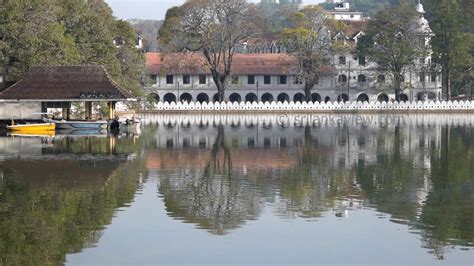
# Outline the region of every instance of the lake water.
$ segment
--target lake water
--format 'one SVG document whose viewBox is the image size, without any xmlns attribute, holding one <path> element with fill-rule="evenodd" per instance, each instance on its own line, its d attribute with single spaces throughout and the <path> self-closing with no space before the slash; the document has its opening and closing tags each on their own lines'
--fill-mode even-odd
<svg viewBox="0 0 474 266">
<path fill-rule="evenodd" d="M 75 264 L 296 264 L 335 264 L 474 265 L 474 115 L 458 114 L 368 115 L 276 115 L 146 115 L 139 130 L 116 136 L 99 135 L 92 132 L 75 132 L 50 136 L 8 136 L 5 132 L 0 139 L 0 265 Z"/>
</svg>

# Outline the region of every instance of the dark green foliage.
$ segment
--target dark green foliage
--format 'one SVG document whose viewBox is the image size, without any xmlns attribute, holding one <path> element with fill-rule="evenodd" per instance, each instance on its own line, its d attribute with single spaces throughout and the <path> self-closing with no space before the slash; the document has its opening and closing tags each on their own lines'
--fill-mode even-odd
<svg viewBox="0 0 474 266">
<path fill-rule="evenodd" d="M 464 94 L 469 94 L 474 80 L 474 14 L 474 2 L 470 0 L 431 0 L 426 3 L 427 17 L 433 30 L 436 34 L 432 40 L 434 54 L 433 59 L 442 66 L 443 76 L 443 87 L 448 99 L 451 95 Z"/>
<path fill-rule="evenodd" d="M 390 73 L 392 80 L 392 84 L 397 100 L 398 100 L 402 87 L 403 77 L 410 67 L 414 65 L 416 59 L 426 55 L 428 47 L 424 44 L 424 39 L 420 40 L 422 38 L 413 26 L 414 21 L 417 19 L 417 15 L 412 5 L 408 5 L 403 3 L 385 10 L 378 11 L 374 18 L 369 21 L 366 35 L 361 38 L 357 45 L 357 54 L 361 56 L 366 56 L 368 60 L 377 64 L 377 68 L 381 71 Z"/>
<path fill-rule="evenodd" d="M 102 0 L 43 0 L 31 1 L 3 0 L 0 9 L 0 63 L 3 67 L 3 75 L 6 82 L 16 81 L 21 78 L 25 71 L 31 66 L 48 64 L 53 65 L 95 64 L 104 65 L 113 78 L 124 88 L 136 95 L 140 94 L 141 88 L 140 79 L 144 70 L 144 56 L 134 48 L 136 34 L 128 23 L 117 21 L 113 16 L 110 7 Z M 126 44 L 119 48 L 115 47 L 113 42 L 114 38 L 122 38 Z"/>
</svg>

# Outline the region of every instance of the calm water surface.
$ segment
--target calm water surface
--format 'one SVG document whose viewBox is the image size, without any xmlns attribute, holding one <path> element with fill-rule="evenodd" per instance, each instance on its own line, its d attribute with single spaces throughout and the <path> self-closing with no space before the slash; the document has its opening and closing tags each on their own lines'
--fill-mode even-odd
<svg viewBox="0 0 474 266">
<path fill-rule="evenodd" d="M 75 132 L 50 136 L 8 136 L 4 133 L 0 140 L 0 265 L 73 264 L 268 264 L 417 264 L 474 265 L 474 115 L 419 115 L 145 115 L 140 130 L 117 136 L 100 135 L 93 132 Z"/>
</svg>

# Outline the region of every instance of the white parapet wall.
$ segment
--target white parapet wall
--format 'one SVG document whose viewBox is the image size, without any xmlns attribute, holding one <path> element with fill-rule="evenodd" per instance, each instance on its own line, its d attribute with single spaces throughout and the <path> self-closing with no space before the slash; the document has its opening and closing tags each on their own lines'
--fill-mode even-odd
<svg viewBox="0 0 474 266">
<path fill-rule="evenodd" d="M 324 112 L 333 111 L 457 111 L 474 111 L 474 101 L 433 101 L 417 102 L 412 102 L 347 102 L 343 103 L 335 102 L 322 103 L 316 102 L 254 102 L 226 103 L 212 102 L 208 103 L 180 102 L 177 103 L 159 102 L 149 108 L 144 111 L 198 111 L 202 112 L 209 111 L 222 111 L 231 112 L 254 111 L 310 111 L 320 111 Z"/>
<path fill-rule="evenodd" d="M 41 119 L 41 102 L 36 102 L 4 101 L 0 101 L 0 120 L 21 119 L 29 119 L 34 120 Z"/>
</svg>

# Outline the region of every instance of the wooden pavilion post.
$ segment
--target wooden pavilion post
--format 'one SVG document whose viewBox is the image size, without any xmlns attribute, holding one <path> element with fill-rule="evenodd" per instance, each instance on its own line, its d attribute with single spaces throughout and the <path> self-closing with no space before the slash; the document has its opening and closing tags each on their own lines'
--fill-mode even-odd
<svg viewBox="0 0 474 266">
<path fill-rule="evenodd" d="M 85 107 L 86 115 L 85 113 L 86 119 L 87 120 L 91 120 L 92 118 L 92 102 L 85 102 Z"/>
<path fill-rule="evenodd" d="M 117 103 L 112 101 L 107 103 L 108 109 L 108 119 L 114 119 L 116 115 L 115 110 L 116 104 Z"/>
</svg>

